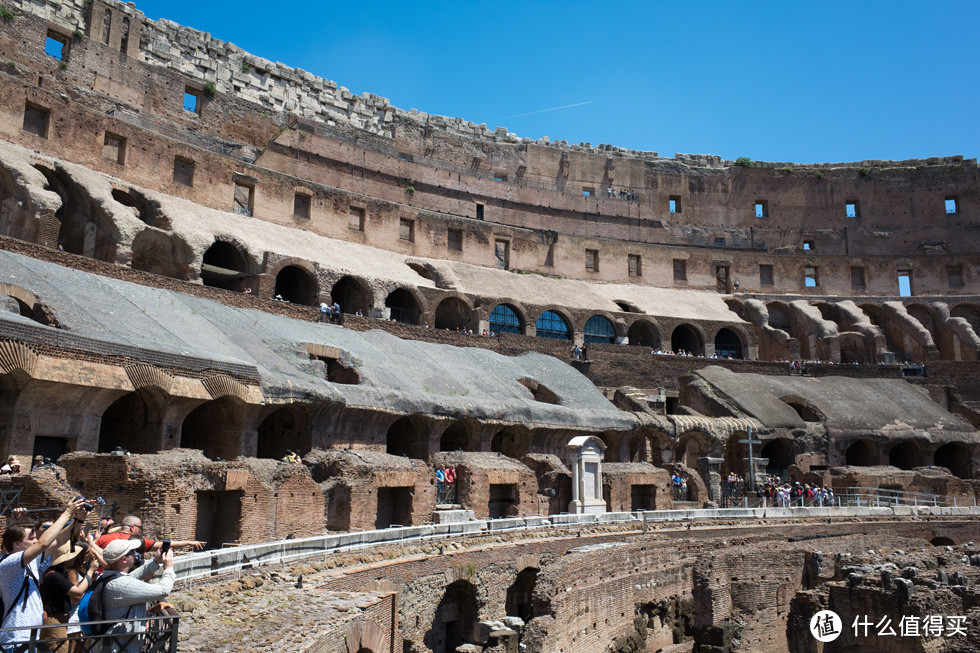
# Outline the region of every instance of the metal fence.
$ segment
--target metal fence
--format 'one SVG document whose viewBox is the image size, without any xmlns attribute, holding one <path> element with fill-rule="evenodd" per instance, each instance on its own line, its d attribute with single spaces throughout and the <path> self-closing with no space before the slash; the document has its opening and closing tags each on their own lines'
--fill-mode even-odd
<svg viewBox="0 0 980 653">
<path fill-rule="evenodd" d="M 100 650 L 105 645 L 111 642 L 115 643 L 120 650 L 138 650 L 142 653 L 177 653 L 179 616 L 165 615 L 126 620 L 85 622 L 77 625 L 118 624 L 126 624 L 125 628 L 131 628 L 132 632 L 97 635 L 80 634 L 70 637 L 52 631 L 65 628 L 65 624 L 41 625 L 29 628 L 1 628 L 0 632 L 12 632 L 18 641 L 5 644 L 2 648 L 3 653 L 29 653 L 55 651 L 71 651 L 71 653 L 87 653 Z"/>
</svg>

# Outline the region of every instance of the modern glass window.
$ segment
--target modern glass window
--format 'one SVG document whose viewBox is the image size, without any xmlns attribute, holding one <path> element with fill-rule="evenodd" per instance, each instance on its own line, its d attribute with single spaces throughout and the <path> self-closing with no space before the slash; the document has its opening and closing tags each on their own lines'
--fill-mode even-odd
<svg viewBox="0 0 980 653">
<path fill-rule="evenodd" d="M 516 312 L 510 307 L 501 303 L 495 307 L 491 312 L 489 319 L 491 333 L 494 334 L 502 332 L 520 334 L 524 331 L 520 318 Z"/>
<path fill-rule="evenodd" d="M 608 319 L 600 315 L 594 315 L 586 322 L 584 330 L 584 342 L 587 343 L 593 342 L 598 343 L 614 343 L 616 338 L 614 326 Z"/>
<path fill-rule="evenodd" d="M 536 323 L 536 335 L 540 337 L 555 339 L 567 340 L 571 338 L 569 326 L 560 315 L 552 311 L 545 311 L 538 319 Z"/>
</svg>

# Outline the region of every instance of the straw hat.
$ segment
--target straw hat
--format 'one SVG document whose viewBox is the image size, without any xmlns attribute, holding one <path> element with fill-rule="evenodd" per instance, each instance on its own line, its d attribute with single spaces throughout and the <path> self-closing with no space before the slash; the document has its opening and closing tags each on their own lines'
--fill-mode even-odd
<svg viewBox="0 0 980 653">
<path fill-rule="evenodd" d="M 88 547 L 75 544 L 73 547 L 71 542 L 66 542 L 56 549 L 51 565 L 52 567 L 71 560 L 83 552 Z"/>
</svg>

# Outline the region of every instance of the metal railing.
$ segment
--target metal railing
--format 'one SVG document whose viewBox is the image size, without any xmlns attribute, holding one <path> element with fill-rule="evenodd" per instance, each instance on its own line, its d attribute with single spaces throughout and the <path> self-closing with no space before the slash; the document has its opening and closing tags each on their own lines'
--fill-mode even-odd
<svg viewBox="0 0 980 653">
<path fill-rule="evenodd" d="M 66 628 L 65 624 L 40 625 L 28 628 L 1 628 L 0 632 L 15 633 L 16 642 L 9 642 L 0 647 L 4 653 L 30 653 L 62 650 L 83 653 L 100 650 L 103 645 L 111 641 L 118 644 L 120 650 L 128 650 L 131 646 L 144 653 L 177 653 L 179 616 L 165 615 L 122 620 L 85 622 L 73 625 L 125 624 L 124 628 L 133 629 L 128 632 L 115 632 L 98 635 L 88 635 L 81 633 L 74 636 L 56 636 L 50 631 Z"/>
</svg>

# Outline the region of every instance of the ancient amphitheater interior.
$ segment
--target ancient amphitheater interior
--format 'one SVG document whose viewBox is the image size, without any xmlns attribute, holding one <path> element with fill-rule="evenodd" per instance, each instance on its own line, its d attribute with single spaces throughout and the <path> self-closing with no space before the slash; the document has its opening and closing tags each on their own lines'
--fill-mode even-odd
<svg viewBox="0 0 980 653">
<path fill-rule="evenodd" d="M 79 493 L 104 497 L 115 517 L 137 513 L 154 536 L 202 540 L 217 551 L 335 534 L 375 543 L 264 566 L 252 559 L 234 574 L 217 573 L 222 556 L 208 553 L 213 575 L 177 585 L 182 651 L 283 650 L 334 653 L 572 653 L 652 651 L 980 651 L 980 524 L 975 506 L 980 482 L 980 175 L 976 160 L 957 157 L 810 164 L 768 163 L 530 139 L 460 119 L 402 110 L 370 92 L 357 97 L 342 86 L 112 0 L 3 0 L 0 40 L 0 349 L 0 447 L 6 455 L 57 461 L 34 473 L 0 477 L 0 490 L 19 490 L 21 506 L 46 507 Z M 849 624 L 860 613 L 872 619 L 961 615 L 967 636 L 858 635 Z M 784 509 L 752 487 L 770 476 L 836 491 L 827 506 Z M 845 633 L 824 649 L 806 625 L 824 607 L 844 615 Z M 452 488 L 440 487 L 435 472 L 450 467 L 457 476 Z M 338 305 L 342 315 L 324 320 L 319 305 Z M 395 541 L 397 526 L 420 537 Z M 282 461 L 293 450 L 304 464 Z"/>
</svg>

